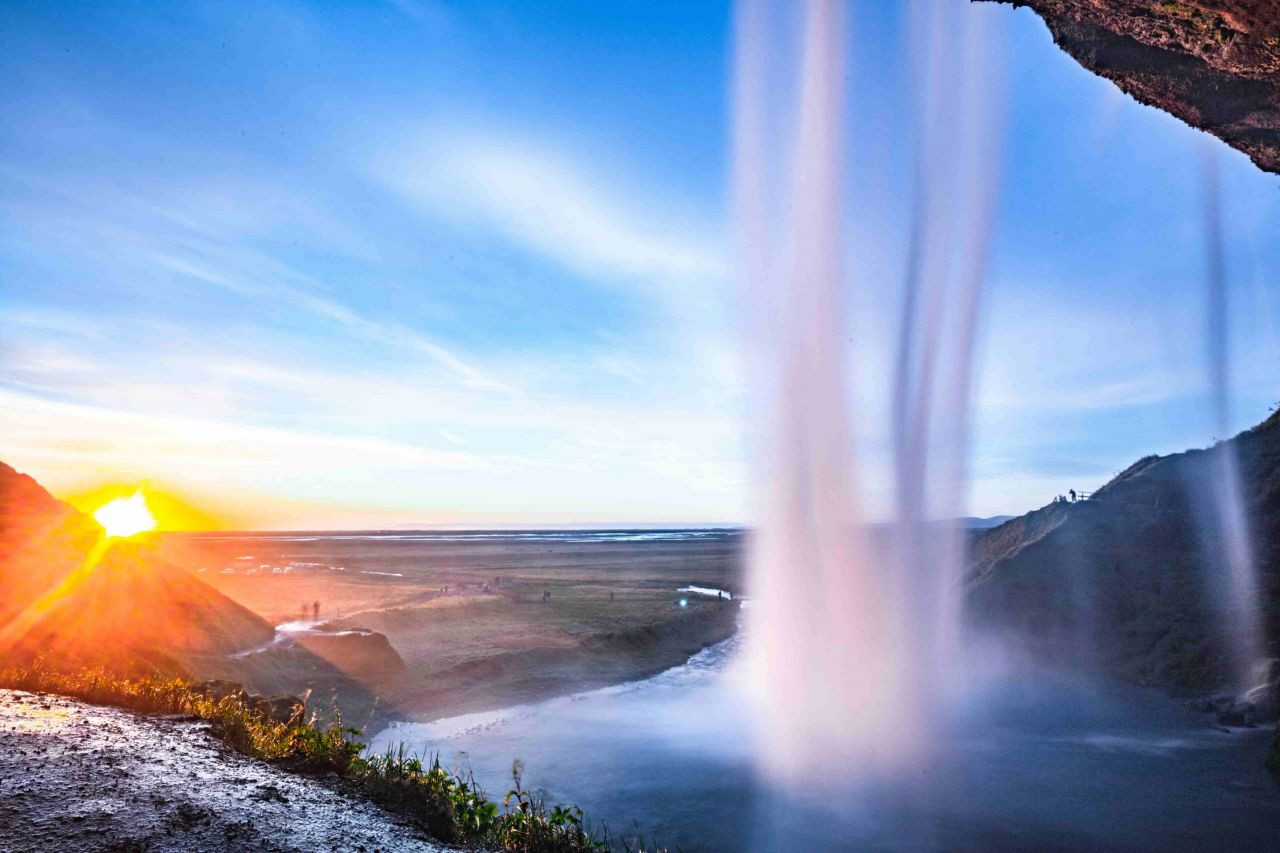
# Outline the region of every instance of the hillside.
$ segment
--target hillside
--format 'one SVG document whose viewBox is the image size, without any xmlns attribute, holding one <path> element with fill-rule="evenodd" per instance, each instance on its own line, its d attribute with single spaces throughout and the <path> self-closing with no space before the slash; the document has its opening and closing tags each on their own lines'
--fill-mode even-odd
<svg viewBox="0 0 1280 853">
<path fill-rule="evenodd" d="M 271 641 L 273 626 L 163 557 L 146 536 L 103 543 L 101 530 L 92 519 L 57 500 L 29 477 L 0 462 L 0 650 L 11 663 L 38 656 L 66 665 L 102 665 L 118 670 L 141 669 L 180 670 L 205 657 L 216 657 Z"/>
<path fill-rule="evenodd" d="M 1137 684 L 1158 686 L 1178 692 L 1198 692 L 1227 684 L 1230 670 L 1225 639 L 1209 604 L 1226 568 L 1225 549 L 1211 497 L 1221 452 L 1234 452 L 1238 458 L 1245 511 L 1251 527 L 1269 655 L 1274 653 L 1280 624 L 1280 411 L 1262 423 L 1213 448 L 1138 460 L 1085 502 L 1053 503 L 980 534 L 973 543 L 966 601 L 975 626 L 1011 634 L 1036 657 L 1102 671 Z"/>
</svg>

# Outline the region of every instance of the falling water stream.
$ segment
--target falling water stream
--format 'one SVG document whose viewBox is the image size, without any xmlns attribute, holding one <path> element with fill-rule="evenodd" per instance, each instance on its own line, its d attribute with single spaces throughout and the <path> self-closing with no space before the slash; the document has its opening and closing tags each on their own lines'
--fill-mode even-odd
<svg viewBox="0 0 1280 853">
<path fill-rule="evenodd" d="M 1225 565 L 1223 571 L 1211 580 L 1208 596 L 1218 610 L 1232 658 L 1236 686 L 1251 687 L 1258 677 L 1253 671 L 1263 656 L 1257 580 L 1235 446 L 1223 443 L 1215 449 L 1214 471 L 1208 492 L 1214 513 L 1216 536 L 1210 538 L 1220 547 Z M 1206 342 L 1212 422 L 1216 437 L 1224 440 L 1230 432 L 1230 362 L 1227 283 L 1223 242 L 1219 172 L 1216 152 L 1208 142 L 1204 150 L 1204 230 L 1206 241 Z"/>
<path fill-rule="evenodd" d="M 771 36 L 786 10 L 747 0 L 739 6 L 736 111 L 736 173 L 742 276 L 756 313 L 757 370 L 763 427 L 756 492 L 760 497 L 749 569 L 751 595 L 759 602 L 748 623 L 748 654 L 757 687 L 765 764 L 782 777 L 800 778 L 818 769 L 828 775 L 916 760 L 928 751 L 933 718 L 958 679 L 963 530 L 936 521 L 955 517 L 962 507 L 972 358 L 991 204 L 997 179 L 993 150 L 1000 133 L 992 108 L 998 87 L 987 17 L 971 14 L 965 4 L 948 2 L 914 6 L 907 28 L 917 81 L 914 209 L 905 283 L 862 277 L 855 257 L 846 269 L 845 121 L 847 28 L 840 3 L 817 0 L 803 6 L 802 43 L 792 69 Z M 867 343 L 850 337 L 849 305 L 852 288 L 881 289 L 902 294 L 896 364 L 887 376 L 895 502 L 887 537 L 871 538 L 859 480 L 866 466 L 852 439 L 852 421 L 872 415 L 857 405 L 848 363 L 866 353 Z M 794 81 L 795 99 L 775 96 Z"/>
</svg>

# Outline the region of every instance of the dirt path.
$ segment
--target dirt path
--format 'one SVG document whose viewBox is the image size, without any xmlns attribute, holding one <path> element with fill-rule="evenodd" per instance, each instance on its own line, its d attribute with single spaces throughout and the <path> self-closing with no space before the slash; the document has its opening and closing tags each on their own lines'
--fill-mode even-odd
<svg viewBox="0 0 1280 853">
<path fill-rule="evenodd" d="M 373 805 L 346 797 L 316 780 L 292 775 L 233 752 L 206 734 L 202 723 L 150 718 L 46 695 L 0 690 L 0 849 L 7 851 L 90 851 L 113 850 L 182 851 L 440 851 L 417 832 Z"/>
</svg>

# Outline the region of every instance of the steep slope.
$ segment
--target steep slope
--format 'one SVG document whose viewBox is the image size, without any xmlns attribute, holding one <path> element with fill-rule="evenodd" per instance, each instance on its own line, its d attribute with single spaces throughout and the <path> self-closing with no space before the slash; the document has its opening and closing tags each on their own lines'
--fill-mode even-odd
<svg viewBox="0 0 1280 853">
<path fill-rule="evenodd" d="M 1214 448 L 1139 460 L 1085 502 L 1051 504 L 978 535 L 973 544 L 966 600 L 975 625 L 1016 634 L 1019 645 L 1038 657 L 1110 673 L 1129 681 L 1181 691 L 1199 691 L 1227 683 L 1231 673 L 1222 615 L 1213 610 L 1228 562 L 1213 497 L 1224 451 L 1237 454 L 1245 509 L 1251 527 L 1268 647 L 1273 654 L 1280 621 L 1280 418 L 1279 411 L 1263 423 Z"/>
<path fill-rule="evenodd" d="M 1248 155 L 1263 170 L 1280 174 L 1280 0 L 1184 0 L 1170 3 L 1157 0 L 996 0 L 1031 8 L 1046 21 L 1056 43 L 1088 70 L 1110 80 L 1140 102 L 1163 109 L 1192 126 L 1207 131 Z"/>
<path fill-rule="evenodd" d="M 0 653 L 8 662 L 41 657 L 60 663 L 110 666 L 118 670 L 159 668 L 177 670 L 203 655 L 222 655 L 272 640 L 273 626 L 165 559 L 146 537 L 103 542 L 101 529 L 91 519 L 52 497 L 31 478 L 0 462 Z"/>
</svg>

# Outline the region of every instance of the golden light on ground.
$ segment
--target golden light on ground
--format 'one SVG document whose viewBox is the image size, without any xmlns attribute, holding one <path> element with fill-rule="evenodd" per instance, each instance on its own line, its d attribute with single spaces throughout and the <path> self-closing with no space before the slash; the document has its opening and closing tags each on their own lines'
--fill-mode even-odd
<svg viewBox="0 0 1280 853">
<path fill-rule="evenodd" d="M 93 513 L 93 517 L 104 529 L 108 537 L 121 538 L 152 530 L 156 527 L 156 521 L 149 509 L 142 491 L 138 490 L 128 497 L 118 498 L 107 503 Z"/>
</svg>

